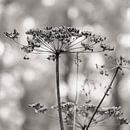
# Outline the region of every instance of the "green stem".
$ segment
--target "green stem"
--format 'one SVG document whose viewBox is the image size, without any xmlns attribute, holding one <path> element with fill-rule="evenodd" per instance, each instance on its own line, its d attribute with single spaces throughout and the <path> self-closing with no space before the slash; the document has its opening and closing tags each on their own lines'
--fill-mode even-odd
<svg viewBox="0 0 130 130">
<path fill-rule="evenodd" d="M 57 94 L 58 107 L 59 117 L 60 129 L 63 130 L 64 130 L 63 120 L 62 115 L 61 101 L 60 95 L 60 91 L 59 78 L 59 53 L 56 53 L 56 80 Z"/>
<path fill-rule="evenodd" d="M 96 109 L 91 118 L 86 128 L 86 130 L 88 130 L 90 126 L 90 125 L 92 122 L 92 121 L 94 118 L 99 108 L 107 95 L 109 91 L 110 90 L 113 83 L 117 75 L 120 68 L 121 67 L 117 67 L 117 68 L 113 77 L 104 95 L 96 108 Z"/>
</svg>

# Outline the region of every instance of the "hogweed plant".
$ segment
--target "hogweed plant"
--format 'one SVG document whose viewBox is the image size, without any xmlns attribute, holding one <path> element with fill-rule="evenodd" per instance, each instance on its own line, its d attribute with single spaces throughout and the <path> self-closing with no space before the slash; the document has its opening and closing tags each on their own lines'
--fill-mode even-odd
<svg viewBox="0 0 130 130">
<path fill-rule="evenodd" d="M 76 93 L 75 101 L 73 102 L 65 102 L 61 101 L 60 90 L 60 84 L 59 65 L 60 65 L 59 61 L 61 57 L 62 54 L 71 53 L 76 54 L 76 58 L 75 61 L 77 69 L 76 74 L 77 74 L 76 83 L 76 89 L 77 91 L 78 79 L 78 74 L 79 62 L 81 62 L 80 57 L 79 59 L 79 54 L 95 53 L 99 53 L 103 52 L 104 53 L 107 51 L 112 51 L 115 49 L 109 45 L 105 44 L 106 37 L 102 37 L 98 35 L 92 34 L 91 32 L 87 31 L 82 31 L 76 28 L 70 27 L 60 26 L 62 27 L 46 27 L 42 30 L 38 29 L 31 29 L 26 32 L 27 38 L 27 45 L 23 45 L 19 42 L 19 38 L 20 34 L 14 29 L 11 33 L 7 32 L 4 33 L 8 38 L 12 40 L 20 46 L 21 50 L 23 50 L 26 54 L 24 57 L 25 60 L 28 60 L 30 55 L 33 54 L 48 54 L 47 59 L 50 60 L 54 61 L 56 65 L 56 81 L 57 99 L 58 105 L 56 105 L 49 107 L 45 107 L 45 106 L 38 103 L 29 105 L 29 107 L 34 108 L 35 112 L 40 113 L 46 113 L 50 111 L 51 110 L 57 110 L 59 114 L 59 118 L 60 128 L 62 130 L 64 130 L 64 123 L 65 123 L 69 126 L 73 127 L 73 130 L 77 127 L 81 129 L 82 130 L 88 130 L 90 126 L 92 126 L 101 122 L 113 116 L 114 117 L 118 120 L 120 124 L 128 124 L 128 120 L 122 117 L 121 107 L 103 108 L 101 105 L 110 90 L 111 88 L 112 90 L 112 85 L 119 71 L 122 71 L 123 68 L 128 68 L 123 65 L 128 61 L 121 57 L 117 62 L 116 60 L 116 65 L 112 68 L 111 69 L 115 70 L 115 72 L 109 85 L 108 86 L 104 95 L 97 106 L 92 104 L 91 101 L 86 101 L 83 105 L 79 105 L 78 102 L 79 98 L 77 92 Z M 107 72 L 105 69 L 105 65 L 100 66 L 96 65 L 97 69 L 99 70 L 100 74 L 108 76 Z M 80 122 L 79 118 L 82 118 L 84 121 L 84 123 Z M 101 115 L 102 119 L 98 117 Z M 107 56 L 107 53 L 103 55 Z"/>
</svg>

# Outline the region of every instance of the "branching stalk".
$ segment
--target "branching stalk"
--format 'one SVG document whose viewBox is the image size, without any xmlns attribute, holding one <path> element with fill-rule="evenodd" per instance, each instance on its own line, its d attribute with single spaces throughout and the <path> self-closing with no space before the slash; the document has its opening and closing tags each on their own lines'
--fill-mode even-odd
<svg viewBox="0 0 130 130">
<path fill-rule="evenodd" d="M 59 115 L 60 129 L 63 130 L 64 130 L 63 120 L 62 115 L 61 101 L 60 95 L 60 91 L 59 78 L 59 53 L 56 53 L 56 81 L 57 95 L 58 109 Z"/>
<path fill-rule="evenodd" d="M 92 122 L 92 121 L 94 118 L 99 108 L 107 95 L 109 91 L 110 90 L 113 83 L 117 75 L 120 68 L 121 67 L 117 67 L 117 68 L 111 81 L 104 95 L 96 108 L 95 112 L 93 113 L 92 117 L 91 117 L 89 122 L 88 125 L 87 125 L 85 130 L 88 130 Z"/>
</svg>

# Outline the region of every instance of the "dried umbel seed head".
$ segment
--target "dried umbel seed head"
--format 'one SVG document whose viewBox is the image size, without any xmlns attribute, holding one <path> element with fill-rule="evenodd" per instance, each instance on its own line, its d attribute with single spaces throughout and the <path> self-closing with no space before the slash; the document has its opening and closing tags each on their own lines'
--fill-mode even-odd
<svg viewBox="0 0 130 130">
<path fill-rule="evenodd" d="M 104 121 L 107 122 L 106 118 L 107 119 L 115 118 L 118 124 L 122 125 L 123 124 L 127 124 L 130 122 L 125 118 L 123 117 L 123 113 L 121 107 L 119 106 L 120 107 L 116 107 L 112 106 L 114 107 L 100 107 L 97 112 L 95 117 L 92 121 L 92 126 L 103 123 Z M 96 110 L 97 106 L 91 103 L 92 102 L 88 102 L 81 105 L 76 105 L 76 116 L 77 114 L 76 123 L 76 127 L 77 125 L 80 129 L 81 128 L 85 125 L 87 126 L 88 122 L 91 117 L 93 112 Z M 64 116 L 64 123 L 65 123 L 70 126 L 71 125 L 73 125 L 74 117 L 74 109 L 75 103 L 71 102 L 62 102 L 61 105 L 62 108 L 62 112 Z M 51 107 L 52 110 L 58 110 L 58 106 L 56 105 Z M 85 124 L 82 123 L 84 120 Z M 81 122 L 79 121 L 82 120 Z"/>
<path fill-rule="evenodd" d="M 91 53 L 107 51 L 111 51 L 114 49 L 102 42 L 107 39 L 104 36 L 104 38 L 98 35 L 92 34 L 91 32 L 87 31 L 82 31 L 76 28 L 72 27 L 67 27 L 63 26 L 59 27 L 54 27 L 48 26 L 50 27 L 45 27 L 43 30 L 39 29 L 31 29 L 26 32 L 27 38 L 27 45 L 25 45 L 19 44 L 21 48 L 25 53 L 29 54 L 33 53 L 34 54 L 46 54 L 50 56 L 46 59 L 52 60 L 51 59 L 54 61 L 55 60 L 54 58 L 56 54 L 57 53 L 61 54 L 62 53 L 78 53 L 76 52 L 83 53 Z M 5 32 L 4 34 L 9 38 L 17 43 L 19 43 L 15 41 L 18 39 L 19 35 L 15 28 L 12 33 Z M 98 50 L 96 49 L 97 45 L 99 46 L 100 50 Z"/>
</svg>

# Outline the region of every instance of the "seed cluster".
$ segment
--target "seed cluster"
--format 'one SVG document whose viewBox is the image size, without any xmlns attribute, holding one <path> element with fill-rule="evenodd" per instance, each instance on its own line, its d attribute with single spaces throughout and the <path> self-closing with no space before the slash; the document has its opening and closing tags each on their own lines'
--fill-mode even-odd
<svg viewBox="0 0 130 130">
<path fill-rule="evenodd" d="M 116 119 L 117 123 L 121 125 L 126 124 L 130 123 L 129 122 L 126 118 L 123 117 L 123 112 L 120 110 L 122 110 L 120 106 L 118 107 L 114 107 L 115 106 L 111 107 L 101 107 L 99 108 L 95 117 L 92 122 L 92 126 L 93 125 L 104 122 L 107 119 L 113 117 Z M 90 118 L 92 113 L 95 111 L 97 106 L 92 104 L 90 103 L 92 102 L 86 102 L 82 105 L 76 105 L 76 111 L 77 119 L 76 123 L 77 123 L 76 125 L 80 127 L 83 127 L 87 125 L 88 124 L 83 124 L 80 122 L 78 122 L 78 118 L 80 118 L 81 120 L 81 118 L 85 119 L 85 120 Z M 75 104 L 72 102 L 62 102 L 61 104 L 62 112 L 64 115 L 64 123 L 66 123 L 68 125 L 73 125 L 74 115 L 74 108 Z M 30 104 L 29 107 L 34 109 L 36 113 L 40 113 L 44 114 L 51 110 L 58 110 L 58 106 L 56 105 L 50 107 L 50 108 L 40 104 L 41 103 L 36 103 L 34 104 Z M 99 118 L 96 118 L 97 117 Z"/>
<path fill-rule="evenodd" d="M 51 60 L 55 60 L 55 54 L 60 53 L 58 54 L 65 53 L 78 53 L 76 52 L 83 53 L 89 53 L 96 52 L 111 51 L 114 49 L 104 43 L 103 43 L 106 39 L 106 37 L 104 37 L 104 38 L 98 35 L 92 34 L 91 32 L 87 31 L 82 31 L 76 28 L 72 27 L 67 27 L 63 26 L 59 27 L 53 27 L 49 26 L 51 27 L 45 27 L 43 30 L 39 29 L 30 29 L 30 30 L 26 32 L 27 38 L 27 45 L 21 45 L 21 49 L 27 54 L 31 53 L 38 54 L 47 54 L 49 55 L 48 59 Z M 19 36 L 19 33 L 18 33 L 15 28 L 11 33 L 6 32 L 4 33 L 7 37 L 16 42 Z M 100 50 L 96 50 L 97 45 L 99 46 Z M 29 59 L 26 55 L 24 58 L 25 59 Z"/>
</svg>

